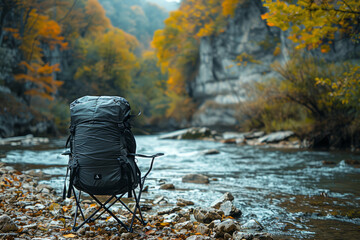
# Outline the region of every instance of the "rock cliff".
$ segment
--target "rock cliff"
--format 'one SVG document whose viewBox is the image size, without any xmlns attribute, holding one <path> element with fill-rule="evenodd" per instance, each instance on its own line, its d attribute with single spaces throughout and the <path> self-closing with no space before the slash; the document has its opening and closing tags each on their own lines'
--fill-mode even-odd
<svg viewBox="0 0 360 240">
<path fill-rule="evenodd" d="M 261 19 L 261 15 L 267 11 L 260 0 L 252 0 L 245 3 L 237 10 L 234 17 L 229 19 L 227 28 L 225 32 L 218 36 L 212 37 L 205 37 L 201 39 L 199 52 L 200 56 L 199 68 L 197 76 L 191 87 L 192 97 L 199 104 L 199 108 L 193 116 L 192 122 L 192 126 L 226 127 L 234 127 L 243 119 L 238 109 L 240 103 L 247 99 L 245 85 L 252 82 L 265 80 L 277 75 L 271 69 L 270 64 L 276 61 L 283 63 L 287 61 L 289 57 L 289 51 L 291 43 L 287 38 L 286 33 L 277 28 L 267 26 L 266 22 Z M 347 58 L 348 53 L 353 51 L 349 42 L 343 41 L 334 46 L 334 50 L 331 54 L 327 54 L 326 58 L 337 59 Z"/>
</svg>

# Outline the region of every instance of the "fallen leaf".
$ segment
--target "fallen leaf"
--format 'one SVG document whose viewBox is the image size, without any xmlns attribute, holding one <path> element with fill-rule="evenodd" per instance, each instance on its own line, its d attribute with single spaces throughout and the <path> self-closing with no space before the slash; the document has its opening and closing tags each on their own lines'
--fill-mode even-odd
<svg viewBox="0 0 360 240">
<path fill-rule="evenodd" d="M 68 234 L 62 236 L 65 238 L 73 238 L 77 236 L 77 235 L 70 233 L 72 234 Z"/>
<path fill-rule="evenodd" d="M 155 233 L 155 230 L 150 230 L 144 233 L 147 235 L 150 235 Z"/>
</svg>

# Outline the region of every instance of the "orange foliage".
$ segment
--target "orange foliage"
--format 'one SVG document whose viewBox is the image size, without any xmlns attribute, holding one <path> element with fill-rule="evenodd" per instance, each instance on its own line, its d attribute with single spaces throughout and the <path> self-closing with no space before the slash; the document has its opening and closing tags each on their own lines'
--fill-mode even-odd
<svg viewBox="0 0 360 240">
<path fill-rule="evenodd" d="M 64 83 L 61 81 L 54 80 L 51 75 L 55 72 L 60 72 L 59 64 L 51 65 L 47 64 L 41 65 L 43 64 L 33 63 L 29 64 L 24 61 L 19 64 L 26 69 L 26 74 L 17 74 L 14 76 L 15 80 L 20 81 L 25 81 L 33 83 L 32 88 L 26 91 L 25 94 L 34 96 L 34 95 L 49 99 L 49 100 L 53 100 L 52 94 L 56 93 L 57 88 L 61 86 Z"/>
</svg>

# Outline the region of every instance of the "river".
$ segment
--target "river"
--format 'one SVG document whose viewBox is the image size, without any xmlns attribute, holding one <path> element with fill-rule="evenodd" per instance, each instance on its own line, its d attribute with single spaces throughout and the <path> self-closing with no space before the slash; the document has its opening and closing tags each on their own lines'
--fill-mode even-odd
<svg viewBox="0 0 360 240">
<path fill-rule="evenodd" d="M 234 203 L 243 213 L 239 220 L 242 224 L 254 218 L 263 226 L 265 231 L 273 234 L 275 239 L 358 239 L 360 231 L 360 169 L 346 163 L 350 161 L 360 161 L 360 155 L 347 152 L 337 152 L 298 150 L 286 150 L 272 149 L 267 147 L 241 146 L 208 141 L 188 140 L 161 140 L 156 136 L 136 136 L 138 148 L 137 153 L 150 154 L 162 152 L 166 155 L 158 158 L 146 183 L 149 187 L 149 192 L 143 195 L 145 199 L 153 199 L 158 196 L 165 196 L 169 202 L 175 204 L 178 197 L 194 201 L 197 206 L 207 207 L 216 199 L 226 192 L 231 192 L 235 198 Z M 42 181 L 54 187 L 60 195 L 64 180 L 67 158 L 59 154 L 63 151 L 64 140 L 53 140 L 46 146 L 17 149 L 11 148 L 0 149 L 6 156 L 0 160 L 22 171 L 32 170 L 45 172 Z M 200 173 L 210 177 L 210 184 L 204 184 L 182 183 L 182 176 L 189 173 Z M 174 183 L 176 190 L 165 190 L 159 189 L 161 182 Z M 149 159 L 138 159 L 139 168 L 144 172 L 149 164 Z M 216 149 L 221 153 L 213 155 L 204 155 L 203 150 Z"/>
</svg>

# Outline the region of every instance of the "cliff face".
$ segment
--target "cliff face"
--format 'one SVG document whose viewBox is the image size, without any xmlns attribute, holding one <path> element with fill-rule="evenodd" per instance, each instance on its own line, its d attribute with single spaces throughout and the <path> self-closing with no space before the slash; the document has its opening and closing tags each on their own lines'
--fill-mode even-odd
<svg viewBox="0 0 360 240">
<path fill-rule="evenodd" d="M 267 11 L 262 5 L 261 0 L 252 0 L 243 5 L 240 9 L 237 9 L 234 17 L 230 19 L 226 31 L 221 35 L 214 37 L 206 37 L 200 40 L 200 60 L 198 74 L 195 80 L 192 84 L 193 99 L 199 104 L 199 108 L 194 115 L 192 121 L 192 125 L 197 126 L 224 127 L 235 127 L 242 119 L 241 113 L 238 111 L 240 103 L 247 99 L 245 85 L 255 81 L 263 81 L 277 75 L 271 69 L 270 64 L 277 60 L 281 63 L 285 63 L 289 58 L 288 54 L 291 44 L 285 33 L 276 28 L 271 28 L 267 26 L 265 21 L 261 19 L 261 15 Z M 333 52 L 321 57 L 332 59 L 341 59 L 349 57 L 349 53 L 353 53 L 354 49 L 349 42 L 342 41 L 333 46 Z"/>
<path fill-rule="evenodd" d="M 237 124 L 240 118 L 236 106 L 246 98 L 246 93 L 243 87 L 244 84 L 273 76 L 274 74 L 270 69 L 270 65 L 274 60 L 283 61 L 286 59 L 286 50 L 285 45 L 281 40 L 283 37 L 281 32 L 274 28 L 269 28 L 260 16 L 267 10 L 262 7 L 261 1 L 249 1 L 242 8 L 237 10 L 234 18 L 229 19 L 229 23 L 226 31 L 218 37 L 208 37 L 201 39 L 200 46 L 200 58 L 199 71 L 195 81 L 192 86 L 193 98 L 200 104 L 198 110 L 193 117 L 193 125 L 227 127 L 231 127 Z M 274 50 L 278 47 L 282 48 L 281 54 L 274 56 Z M 242 56 L 242 60 L 237 58 L 238 55 Z"/>
</svg>

